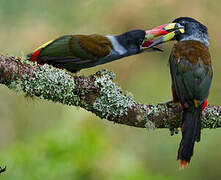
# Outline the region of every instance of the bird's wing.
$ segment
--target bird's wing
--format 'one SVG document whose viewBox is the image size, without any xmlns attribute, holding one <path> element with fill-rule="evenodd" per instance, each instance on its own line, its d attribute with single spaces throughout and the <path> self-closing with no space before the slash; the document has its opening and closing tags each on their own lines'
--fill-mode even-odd
<svg viewBox="0 0 221 180">
<path fill-rule="evenodd" d="M 57 67 L 67 69 L 72 72 L 79 70 L 84 67 L 88 63 L 92 64 L 101 58 L 106 56 L 110 53 L 112 46 L 111 42 L 105 36 L 97 35 L 67 35 L 59 38 L 55 40 L 50 41 L 40 47 L 33 53 L 28 56 L 31 61 L 36 61 L 40 63 L 47 63 Z"/>
<path fill-rule="evenodd" d="M 72 37 L 69 42 L 69 47 L 70 49 L 73 54 L 83 58 L 87 59 L 91 57 L 99 59 L 100 58 L 102 58 L 108 55 L 113 47 L 111 41 L 106 37 L 101 35 L 97 35 L 95 34 L 93 35 L 87 35 L 89 36 L 84 35 L 80 35 L 72 36 Z"/>
<path fill-rule="evenodd" d="M 209 52 L 207 48 L 201 49 L 194 45 L 182 44 L 181 43 L 182 47 L 177 46 L 173 49 L 169 60 L 170 64 L 171 73 L 173 84 L 176 90 L 179 99 L 181 103 L 186 104 L 184 103 L 190 104 L 194 103 L 196 99 L 199 105 L 203 103 L 207 98 L 208 96 L 213 74 Z"/>
</svg>

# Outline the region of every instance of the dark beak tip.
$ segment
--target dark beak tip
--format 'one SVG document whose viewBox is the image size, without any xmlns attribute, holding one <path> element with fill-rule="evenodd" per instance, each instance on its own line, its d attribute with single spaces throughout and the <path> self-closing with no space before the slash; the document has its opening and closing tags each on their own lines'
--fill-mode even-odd
<svg viewBox="0 0 221 180">
<path fill-rule="evenodd" d="M 160 38 L 154 41 L 148 46 L 146 47 L 149 48 L 157 47 L 157 45 L 161 44 L 163 41 L 163 37 Z"/>
<path fill-rule="evenodd" d="M 151 47 L 154 51 L 158 51 L 163 52 L 164 50 L 160 47 L 156 45 L 153 44 L 155 44 L 154 41 L 155 40 L 149 40 L 145 42 L 144 42 L 142 46 L 143 47 L 147 49 L 151 49 Z"/>
<path fill-rule="evenodd" d="M 154 46 L 153 49 L 160 52 L 164 52 L 164 49 L 160 48 L 161 47 Z"/>
<path fill-rule="evenodd" d="M 164 48 L 163 50 L 162 46 L 156 45 L 157 46 L 153 46 L 149 48 L 148 46 L 147 49 L 152 49 L 154 51 L 164 52 Z"/>
</svg>

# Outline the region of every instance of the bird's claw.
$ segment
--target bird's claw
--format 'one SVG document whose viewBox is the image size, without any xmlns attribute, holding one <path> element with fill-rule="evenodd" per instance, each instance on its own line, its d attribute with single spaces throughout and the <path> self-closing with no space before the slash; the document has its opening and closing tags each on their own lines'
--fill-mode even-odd
<svg viewBox="0 0 221 180">
<path fill-rule="evenodd" d="M 0 165 L 0 174 L 6 171 L 6 165 L 3 169 Z"/>
<path fill-rule="evenodd" d="M 173 136 L 174 134 L 178 134 L 179 131 L 178 128 L 172 128 L 168 129 L 170 130 L 170 135 Z"/>
<path fill-rule="evenodd" d="M 157 104 L 159 105 L 167 105 L 165 106 L 170 107 L 174 104 L 173 101 L 169 101 L 161 103 Z"/>
</svg>

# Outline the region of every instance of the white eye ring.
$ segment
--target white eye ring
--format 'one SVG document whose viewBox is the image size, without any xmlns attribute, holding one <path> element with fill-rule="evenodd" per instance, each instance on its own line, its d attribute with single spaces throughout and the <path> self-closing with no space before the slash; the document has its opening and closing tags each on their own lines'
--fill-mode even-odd
<svg viewBox="0 0 221 180">
<path fill-rule="evenodd" d="M 182 25 L 185 25 L 185 21 L 182 21 L 178 24 Z"/>
</svg>

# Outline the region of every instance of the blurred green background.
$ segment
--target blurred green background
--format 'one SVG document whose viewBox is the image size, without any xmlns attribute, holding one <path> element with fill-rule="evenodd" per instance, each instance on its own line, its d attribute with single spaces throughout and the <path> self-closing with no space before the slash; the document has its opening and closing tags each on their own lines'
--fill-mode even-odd
<svg viewBox="0 0 221 180">
<path fill-rule="evenodd" d="M 94 115 L 79 108 L 65 106 L 36 99 L 30 99 L 24 98 L 23 94 L 16 94 L 1 84 L 0 94 L 0 166 L 7 165 L 7 171 L 0 175 L 0 180 L 17 179 L 28 180 L 33 179 L 102 179 L 130 179 L 148 179 L 152 180 L 167 179 L 219 179 L 221 175 L 220 166 L 221 156 L 220 129 L 212 130 L 203 130 L 201 142 L 195 146 L 195 154 L 189 167 L 182 172 L 178 171 L 178 164 L 176 157 L 181 134 L 171 136 L 168 130 L 159 129 L 151 131 L 114 124 L 105 120 L 101 120 Z M 221 62 L 219 58 L 221 54 L 221 36 L 220 32 L 221 24 L 221 0 L 188 0 L 184 1 L 168 0 L 67 0 L 40 0 L 36 1 L 30 0 L 0 0 L 0 6 L 0 49 L 2 54 L 16 55 L 20 56 L 30 52 L 42 44 L 63 34 L 90 34 L 94 33 L 105 34 L 118 34 L 133 29 L 149 29 L 159 25 L 167 23 L 180 16 L 191 16 L 205 24 L 209 29 L 211 41 L 210 49 L 212 56 L 214 71 L 214 77 L 208 104 L 221 105 Z M 125 90 L 132 92 L 136 100 L 143 103 L 151 103 L 164 102 L 171 99 L 168 59 L 173 42 L 164 45 L 165 53 L 147 53 L 122 59 L 108 64 L 81 71 L 81 74 L 91 74 L 102 68 L 106 68 L 113 71 L 117 74 L 116 82 Z"/>
</svg>

